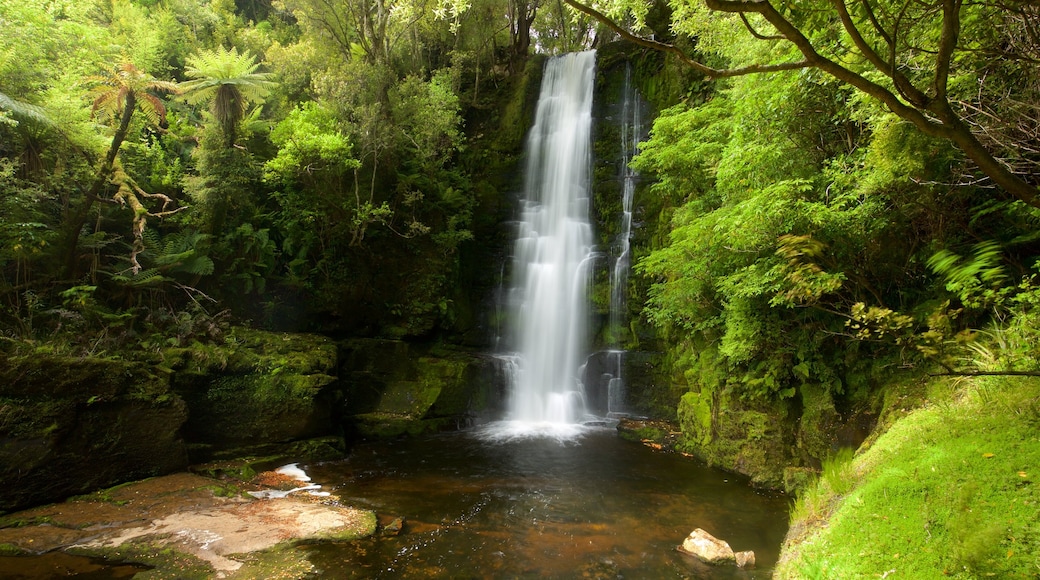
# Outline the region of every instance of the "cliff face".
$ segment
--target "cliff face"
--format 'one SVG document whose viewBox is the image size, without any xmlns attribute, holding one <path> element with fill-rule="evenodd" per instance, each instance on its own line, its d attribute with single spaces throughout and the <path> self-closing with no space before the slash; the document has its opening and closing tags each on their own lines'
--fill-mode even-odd
<svg viewBox="0 0 1040 580">
<path fill-rule="evenodd" d="M 135 360 L 44 355 L 9 357 L 0 369 L 0 490 L 0 512 L 16 510 L 129 481 L 182 470 L 190 464 L 233 457 L 283 457 L 294 460 L 340 457 L 352 437 L 384 437 L 456 429 L 482 420 L 501 408 L 503 380 L 495 374 L 498 368 L 491 357 L 458 350 L 388 340 L 354 339 L 337 344 L 320 335 L 276 333 L 233 327 L 221 344 L 195 344 Z"/>
<path fill-rule="evenodd" d="M 48 355 L 22 355 L 7 358 L 0 370 L 0 477 L 0 512 L 55 500 L 131 480 L 172 472 L 222 452 L 279 444 L 333 432 L 336 346 L 321 337 L 234 329 L 223 345 L 201 345 L 164 351 L 156 357 L 141 355 L 141 360 L 116 357 L 101 358 Z"/>
</svg>

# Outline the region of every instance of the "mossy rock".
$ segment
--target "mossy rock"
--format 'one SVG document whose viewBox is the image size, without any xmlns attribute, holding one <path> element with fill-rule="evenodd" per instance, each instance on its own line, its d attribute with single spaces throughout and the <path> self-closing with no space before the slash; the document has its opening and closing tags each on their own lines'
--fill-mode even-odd
<svg viewBox="0 0 1040 580">
<path fill-rule="evenodd" d="M 0 556 L 18 556 L 27 554 L 27 552 L 15 545 L 7 543 L 0 543 Z"/>
<path fill-rule="evenodd" d="M 381 339 L 355 339 L 342 344 L 343 364 L 339 374 L 343 377 L 347 419 L 353 426 L 356 433 L 366 438 L 396 436 L 457 428 L 500 400 L 498 392 L 502 385 L 495 385 L 493 369 L 488 357 L 460 350 Z"/>
<path fill-rule="evenodd" d="M 363 439 L 381 439 L 405 436 L 416 436 L 429 433 L 433 433 L 457 429 L 461 426 L 454 418 L 439 418 L 425 419 L 403 414 L 377 413 L 368 413 L 360 415 L 353 416 L 353 427 Z"/>
<path fill-rule="evenodd" d="M 807 383 L 802 385 L 798 390 L 802 400 L 802 415 L 799 421 L 797 437 L 797 445 L 803 453 L 816 460 L 824 459 L 836 450 L 835 445 L 837 441 L 836 433 L 842 421 L 835 407 L 833 398 L 828 388 L 823 385 Z"/>
<path fill-rule="evenodd" d="M 794 495 L 814 484 L 819 475 L 819 470 L 805 467 L 786 467 L 783 473 L 783 488 L 786 493 Z"/>
<path fill-rule="evenodd" d="M 676 448 L 701 458 L 710 465 L 749 476 L 754 485 L 770 488 L 781 488 L 783 484 L 783 472 L 792 459 L 791 449 L 794 430 L 785 405 L 751 407 L 733 396 L 705 391 L 700 393 L 690 392 L 682 397 L 678 411 L 679 421 L 683 436 Z"/>
<path fill-rule="evenodd" d="M 0 387 L 0 487 L 8 491 L 0 496 L 0 511 L 17 509 L 82 493 L 131 479 L 147 477 L 182 469 L 187 463 L 187 454 L 179 432 L 187 417 L 185 402 L 170 391 L 165 374 L 148 372 L 141 363 L 107 358 L 101 359 L 47 356 L 36 359 L 12 358 L 0 371 L 10 381 Z"/>
<path fill-rule="evenodd" d="M 127 542 L 117 547 L 73 547 L 66 550 L 68 553 L 102 559 L 113 562 L 138 563 L 153 567 L 149 570 L 143 571 L 134 575 L 134 579 L 155 580 L 207 580 L 213 577 L 214 571 L 208 563 L 193 555 L 182 552 L 158 542 Z"/>
<path fill-rule="evenodd" d="M 628 441 L 646 444 L 663 451 L 670 451 L 674 449 L 679 440 L 680 433 L 678 425 L 669 421 L 641 419 L 631 419 L 625 418 L 620 421 L 617 427 L 618 434 L 620 438 Z"/>
<path fill-rule="evenodd" d="M 327 434 L 334 430 L 332 412 L 338 396 L 335 388 L 337 351 L 334 343 L 318 335 L 266 332 L 236 327 L 224 344 L 171 351 L 168 358 L 177 360 L 171 381 L 175 390 L 188 402 L 190 413 L 184 428 L 185 438 L 191 446 L 193 461 L 205 461 L 221 453 L 258 445 L 281 443 Z"/>
</svg>

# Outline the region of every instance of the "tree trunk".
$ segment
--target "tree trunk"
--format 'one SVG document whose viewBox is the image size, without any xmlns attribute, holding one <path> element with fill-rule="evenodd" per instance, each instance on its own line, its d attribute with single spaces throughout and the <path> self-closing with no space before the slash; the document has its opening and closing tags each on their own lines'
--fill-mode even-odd
<svg viewBox="0 0 1040 580">
<path fill-rule="evenodd" d="M 77 250 L 79 237 L 95 200 L 99 199 L 100 194 L 111 178 L 113 167 L 122 143 L 125 140 L 136 105 L 136 98 L 133 92 L 128 92 L 120 119 L 120 123 L 115 132 L 109 148 L 98 170 L 98 174 L 86 194 L 81 206 L 72 216 L 67 234 L 67 248 L 65 270 L 65 277 L 69 280 L 74 280 L 78 277 L 77 264 Z"/>
</svg>

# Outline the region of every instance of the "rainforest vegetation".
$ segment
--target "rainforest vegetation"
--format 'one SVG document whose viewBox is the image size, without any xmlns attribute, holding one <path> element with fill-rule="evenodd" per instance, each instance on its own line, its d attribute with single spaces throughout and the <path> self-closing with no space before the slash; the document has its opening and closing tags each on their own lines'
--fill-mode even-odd
<svg viewBox="0 0 1040 580">
<path fill-rule="evenodd" d="M 485 346 L 490 336 L 479 320 L 491 287 L 501 232 L 515 195 L 515 171 L 528 115 L 521 86 L 541 55 L 593 48 L 630 61 L 656 119 L 633 164 L 645 181 L 638 197 L 629 347 L 660 350 L 686 450 L 728 468 L 748 459 L 745 451 L 722 449 L 727 437 L 766 451 L 763 463 L 779 463 L 764 484 L 822 469 L 823 478 L 786 483 L 806 491 L 795 515 L 803 533 L 852 500 L 881 502 L 882 490 L 857 485 L 882 469 L 879 455 L 843 456 L 833 432 L 852 416 L 870 416 L 880 427 L 865 449 L 916 406 L 932 404 L 923 433 L 950 432 L 929 447 L 988 460 L 930 483 L 917 480 L 914 452 L 892 464 L 929 493 L 919 527 L 905 533 L 946 541 L 920 569 L 973 574 L 1036 575 L 1040 541 L 1035 490 L 1040 401 L 1040 4 L 1019 0 L 833 1 L 523 0 L 0 0 L 0 350 L 5 357 L 47 355 L 134 357 L 172 347 L 219 342 L 231 326 Z M 833 555 L 842 538 L 811 545 L 822 553 L 789 560 L 790 577 L 829 577 L 855 566 L 883 575 L 890 559 Z M 957 486 L 997 464 L 993 453 L 1012 455 L 1001 474 L 967 489 Z M 977 429 L 999 433 L 1001 450 L 972 446 Z M 925 543 L 891 550 L 896 559 L 932 549 Z M 1011 521 L 998 512 L 1017 501 Z M 796 425 L 780 437 L 776 421 Z"/>
</svg>

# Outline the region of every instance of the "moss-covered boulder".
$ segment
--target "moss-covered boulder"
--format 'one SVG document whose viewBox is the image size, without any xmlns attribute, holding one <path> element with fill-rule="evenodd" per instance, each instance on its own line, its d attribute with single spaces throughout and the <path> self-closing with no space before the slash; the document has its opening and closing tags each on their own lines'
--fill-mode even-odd
<svg viewBox="0 0 1040 580">
<path fill-rule="evenodd" d="M 503 383 L 498 376 L 494 359 L 485 355 L 393 340 L 367 339 L 354 339 L 341 344 L 343 363 L 340 371 L 344 386 L 346 420 L 360 436 L 376 438 L 457 429 L 501 408 Z"/>
<path fill-rule="evenodd" d="M 0 490 L 0 511 L 7 511 L 88 491 L 125 481 L 170 472 L 185 467 L 188 457 L 179 432 L 187 417 L 187 409 L 183 401 L 169 390 L 167 375 L 142 363 L 108 358 L 78 358 L 50 355 L 21 355 L 6 358 L 0 366 Z"/>
<path fill-rule="evenodd" d="M 171 381 L 173 388 L 188 404 L 189 412 L 183 433 L 190 446 L 192 461 L 207 460 L 220 452 L 233 453 L 247 448 L 253 452 L 257 446 L 281 443 L 329 434 L 334 431 L 333 411 L 339 395 L 335 385 L 337 353 L 334 342 L 317 335 L 264 332 L 236 327 L 222 345 L 195 345 L 191 348 L 172 350 L 166 354 L 173 373 Z"/>
<path fill-rule="evenodd" d="M 711 465 L 750 476 L 753 484 L 771 488 L 780 488 L 783 484 L 784 469 L 790 465 L 792 457 L 791 449 L 794 430 L 785 408 L 776 406 L 752 405 L 726 394 L 706 390 L 701 392 L 689 392 L 682 396 L 678 408 L 678 417 L 683 435 L 677 448 L 700 458 Z"/>
</svg>

